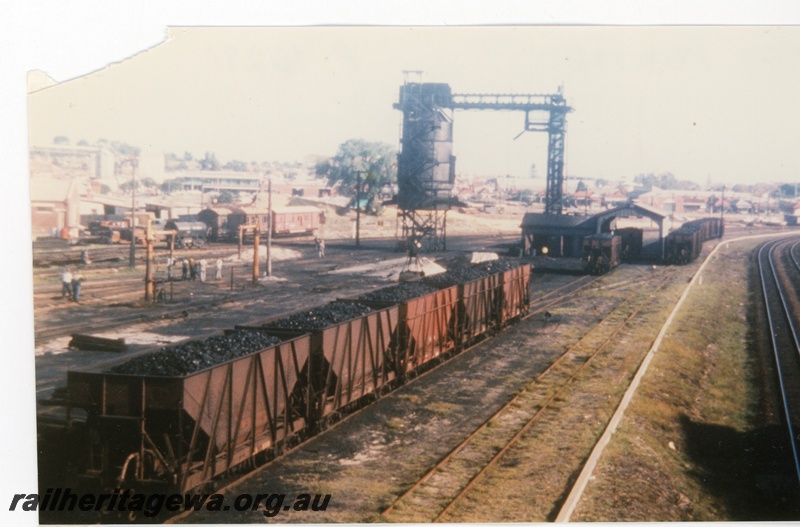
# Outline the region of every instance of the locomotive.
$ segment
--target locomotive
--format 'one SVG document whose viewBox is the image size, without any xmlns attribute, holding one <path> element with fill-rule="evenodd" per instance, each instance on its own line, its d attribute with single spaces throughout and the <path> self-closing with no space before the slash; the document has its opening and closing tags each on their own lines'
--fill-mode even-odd
<svg viewBox="0 0 800 527">
<path fill-rule="evenodd" d="M 635 228 L 617 229 L 614 233 L 597 234 L 584 237 L 582 243 L 582 271 L 597 275 L 605 274 L 623 262 L 631 262 L 638 259 L 642 250 L 643 230 Z"/>
</svg>

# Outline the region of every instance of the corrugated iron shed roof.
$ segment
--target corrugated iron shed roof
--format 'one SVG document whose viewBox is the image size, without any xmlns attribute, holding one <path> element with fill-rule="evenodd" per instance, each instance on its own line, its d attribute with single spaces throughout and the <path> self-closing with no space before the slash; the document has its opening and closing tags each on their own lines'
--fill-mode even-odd
<svg viewBox="0 0 800 527">
<path fill-rule="evenodd" d="M 522 225 L 523 228 L 530 227 L 552 227 L 563 228 L 576 227 L 586 222 L 591 220 L 592 216 L 580 215 L 558 215 L 538 213 L 526 213 L 523 218 Z"/>
</svg>

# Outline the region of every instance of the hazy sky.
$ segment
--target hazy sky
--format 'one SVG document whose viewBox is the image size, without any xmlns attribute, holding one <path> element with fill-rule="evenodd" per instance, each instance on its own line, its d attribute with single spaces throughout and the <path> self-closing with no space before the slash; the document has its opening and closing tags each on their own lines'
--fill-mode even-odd
<svg viewBox="0 0 800 527">
<path fill-rule="evenodd" d="M 421 26 L 398 28 L 171 28 L 165 42 L 88 74 L 29 96 L 30 142 L 49 145 L 55 135 L 67 135 L 72 141 L 121 140 L 145 149 L 202 155 L 208 149 L 220 159 L 298 161 L 308 154 L 333 155 L 338 145 L 351 137 L 399 144 L 401 113 L 393 108 L 405 70 L 423 70 L 423 82 L 445 82 L 457 93 L 554 93 L 560 85 L 573 111 L 567 118 L 566 164 L 568 175 L 605 178 L 628 177 L 644 172 L 672 172 L 681 179 L 734 183 L 800 180 L 800 156 L 796 145 L 800 132 L 800 27 L 554 27 L 508 26 L 459 28 Z M 541 176 L 545 174 L 547 135 L 533 132 L 512 140 L 523 128 L 523 113 L 460 111 L 455 114 L 454 143 L 458 174 L 527 174 L 533 162 Z"/>
</svg>

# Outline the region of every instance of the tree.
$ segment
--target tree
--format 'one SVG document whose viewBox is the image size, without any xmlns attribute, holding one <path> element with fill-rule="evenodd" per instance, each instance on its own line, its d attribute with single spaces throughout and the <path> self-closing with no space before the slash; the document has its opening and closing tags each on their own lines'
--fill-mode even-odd
<svg viewBox="0 0 800 527">
<path fill-rule="evenodd" d="M 170 179 L 161 184 L 161 191 L 168 194 L 175 191 L 181 190 L 181 183 L 179 179 Z"/>
<path fill-rule="evenodd" d="M 235 200 L 236 194 L 230 190 L 225 189 L 221 190 L 217 199 L 217 203 L 222 204 L 233 203 Z"/>
<path fill-rule="evenodd" d="M 69 144 L 69 138 L 65 136 L 55 136 L 53 140 L 53 144 L 64 145 Z"/>
<path fill-rule="evenodd" d="M 652 174 L 640 174 L 634 177 L 634 181 L 643 185 L 649 191 L 653 186 L 666 190 L 699 190 L 700 186 L 692 181 L 684 180 L 678 180 L 671 172 L 666 172 L 658 175 Z"/>
<path fill-rule="evenodd" d="M 796 186 L 793 184 L 781 184 L 779 188 L 780 190 L 780 194 L 785 197 L 795 197 L 796 193 Z"/>
<path fill-rule="evenodd" d="M 337 154 L 331 159 L 319 161 L 316 166 L 316 175 L 327 178 L 330 186 L 339 185 L 338 194 L 355 197 L 357 181 L 360 173 L 361 179 L 361 199 L 367 199 L 367 209 L 374 208 L 374 202 L 382 186 L 395 184 L 397 178 L 396 169 L 396 152 L 392 146 L 381 142 L 370 142 L 360 139 L 350 139 L 339 146 Z"/>
<path fill-rule="evenodd" d="M 210 170 L 214 171 L 219 170 L 219 163 L 216 158 L 215 154 L 212 152 L 206 152 L 204 160 L 200 160 L 201 170 Z"/>
</svg>

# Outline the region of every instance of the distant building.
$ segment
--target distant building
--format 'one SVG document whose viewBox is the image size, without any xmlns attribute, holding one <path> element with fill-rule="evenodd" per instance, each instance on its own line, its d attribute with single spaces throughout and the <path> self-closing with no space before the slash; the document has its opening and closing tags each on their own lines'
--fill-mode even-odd
<svg viewBox="0 0 800 527">
<path fill-rule="evenodd" d="M 257 193 L 260 189 L 262 176 L 259 172 L 219 171 L 194 171 L 190 172 L 180 172 L 172 174 L 176 184 L 181 190 L 188 191 L 195 190 L 205 192 L 219 192 L 224 190 L 228 191 L 249 192 Z"/>
<path fill-rule="evenodd" d="M 91 179 L 100 179 L 109 180 L 115 177 L 115 154 L 110 150 L 102 146 L 53 145 L 43 146 L 32 145 L 29 150 L 30 160 L 30 170 L 32 176 L 58 176 L 62 175 L 77 176 L 87 176 Z"/>
<path fill-rule="evenodd" d="M 80 200 L 78 185 L 74 180 L 41 177 L 31 179 L 31 221 L 33 238 L 57 234 L 63 227 L 74 227 L 79 224 Z"/>
</svg>

